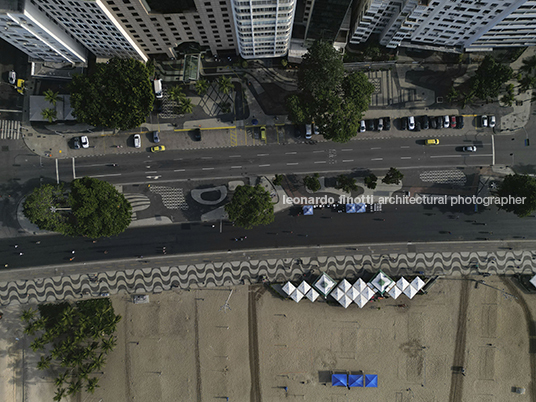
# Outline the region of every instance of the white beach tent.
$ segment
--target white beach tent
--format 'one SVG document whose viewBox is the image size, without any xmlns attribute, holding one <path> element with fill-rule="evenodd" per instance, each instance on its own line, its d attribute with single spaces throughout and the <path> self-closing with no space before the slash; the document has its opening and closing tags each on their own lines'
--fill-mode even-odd
<svg viewBox="0 0 536 402">
<path fill-rule="evenodd" d="M 284 284 L 282 288 L 285 293 L 289 296 L 293 293 L 296 288 L 295 287 L 289 280 L 288 282 Z"/>
<path fill-rule="evenodd" d="M 388 293 L 393 299 L 397 299 L 402 293 L 402 291 L 397 287 L 399 286 L 393 286 L 388 292 Z"/>
<path fill-rule="evenodd" d="M 290 296 L 294 301 L 298 302 L 304 297 L 303 293 L 296 289 Z"/>
<path fill-rule="evenodd" d="M 411 299 L 418 293 L 418 290 L 411 285 L 410 285 L 406 287 L 406 288 L 403 292 L 405 295 Z"/>
<path fill-rule="evenodd" d="M 360 278 L 354 283 L 353 287 L 359 292 L 360 292 L 367 287 L 367 284 Z"/>
<path fill-rule="evenodd" d="M 345 293 L 338 301 L 343 307 L 347 308 L 352 302 L 352 301 Z"/>
<path fill-rule="evenodd" d="M 395 284 L 393 280 L 380 270 L 376 276 L 369 282 L 369 286 L 372 286 L 371 285 L 379 292 L 383 295 L 384 293 L 389 291 Z"/>
<path fill-rule="evenodd" d="M 346 294 L 352 301 L 356 299 L 356 297 L 361 293 L 353 286 L 351 286 L 346 293 Z"/>
<path fill-rule="evenodd" d="M 302 282 L 297 288 L 302 294 L 306 295 L 307 293 L 311 288 L 311 287 L 306 281 L 302 281 Z"/>
<path fill-rule="evenodd" d="M 420 277 L 416 277 L 411 283 L 411 284 L 417 291 L 421 290 L 425 283 Z"/>
<path fill-rule="evenodd" d="M 350 289 L 352 285 L 345 279 L 344 279 L 338 284 L 338 288 L 342 290 L 345 293 Z"/>
<path fill-rule="evenodd" d="M 336 300 L 338 301 L 343 297 L 345 293 L 338 287 L 331 292 L 331 296 Z"/>
<path fill-rule="evenodd" d="M 336 282 L 324 272 L 323 272 L 321 276 L 319 278 L 313 285 L 314 288 L 321 294 L 326 298 L 331 291 L 336 285 Z"/>
<path fill-rule="evenodd" d="M 369 300 L 364 296 L 360 294 L 360 295 L 356 296 L 358 297 L 353 301 L 361 308 L 363 308 L 363 307 Z"/>
<path fill-rule="evenodd" d="M 409 282 L 403 277 L 402 277 L 397 281 L 396 286 L 402 291 L 403 291 L 409 286 Z"/>
<path fill-rule="evenodd" d="M 307 292 L 306 297 L 312 302 L 313 302 L 319 297 L 319 293 L 314 289 L 312 288 Z"/>
</svg>

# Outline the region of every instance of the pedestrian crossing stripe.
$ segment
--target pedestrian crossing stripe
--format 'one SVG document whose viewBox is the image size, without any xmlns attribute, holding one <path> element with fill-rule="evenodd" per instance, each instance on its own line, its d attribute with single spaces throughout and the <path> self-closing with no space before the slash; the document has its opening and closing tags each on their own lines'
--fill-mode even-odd
<svg viewBox="0 0 536 402">
<path fill-rule="evenodd" d="M 0 139 L 21 139 L 21 126 L 20 121 L 10 120 L 0 120 Z"/>
</svg>

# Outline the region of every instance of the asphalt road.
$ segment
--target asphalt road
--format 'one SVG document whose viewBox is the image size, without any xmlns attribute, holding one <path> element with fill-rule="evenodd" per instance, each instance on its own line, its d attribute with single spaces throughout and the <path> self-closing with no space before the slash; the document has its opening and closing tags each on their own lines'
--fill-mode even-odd
<svg viewBox="0 0 536 402">
<path fill-rule="evenodd" d="M 383 213 L 348 214 L 335 212 L 330 209 L 316 210 L 313 216 L 296 216 L 287 211 L 276 214 L 275 223 L 247 231 L 223 221 L 221 233 L 219 222 L 213 228 L 211 223 L 188 223 L 130 229 L 114 238 L 100 240 L 96 243 L 84 238 L 67 238 L 56 235 L 24 237 L 15 239 L 4 239 L 0 241 L 0 264 L 7 264 L 11 268 L 71 263 L 70 258 L 75 257 L 74 262 L 78 263 L 103 260 L 158 256 L 162 256 L 164 246 L 167 255 L 229 250 L 233 253 L 253 249 L 306 246 L 313 247 L 324 245 L 371 243 L 420 242 L 436 241 L 507 240 L 536 239 L 536 231 L 532 217 L 521 219 L 492 207 L 474 214 L 472 205 L 449 207 L 410 205 L 385 205 Z M 234 241 L 234 237 L 248 236 L 244 241 Z"/>
</svg>

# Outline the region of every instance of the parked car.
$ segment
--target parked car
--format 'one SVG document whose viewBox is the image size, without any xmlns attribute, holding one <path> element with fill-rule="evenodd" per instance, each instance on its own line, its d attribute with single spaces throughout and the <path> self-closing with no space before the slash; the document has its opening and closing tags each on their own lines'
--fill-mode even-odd
<svg viewBox="0 0 536 402">
<path fill-rule="evenodd" d="M 387 118 L 383 118 L 384 123 L 384 127 L 383 130 L 385 131 L 389 131 L 391 128 L 391 124 L 390 117 L 385 117 Z"/>
<path fill-rule="evenodd" d="M 496 123 L 496 120 L 494 115 L 491 115 L 489 118 L 489 127 L 495 127 Z"/>
<path fill-rule="evenodd" d="M 449 120 L 449 116 L 444 116 L 443 121 L 443 127 L 445 128 L 449 128 L 450 124 Z"/>
<path fill-rule="evenodd" d="M 458 116 L 457 117 L 457 127 L 458 129 L 462 129 L 464 126 L 464 119 L 462 115 Z"/>
<path fill-rule="evenodd" d="M 313 124 L 313 131 L 315 135 L 320 135 L 320 133 L 319 128 L 317 124 Z"/>
<path fill-rule="evenodd" d="M 481 118 L 481 127 L 488 127 L 488 119 L 487 115 L 482 115 Z"/>
<path fill-rule="evenodd" d="M 406 119 L 408 119 L 408 124 L 409 130 L 414 130 L 415 128 L 415 118 L 412 116 L 410 116 Z"/>
<path fill-rule="evenodd" d="M 406 130 L 407 128 L 407 118 L 404 117 L 400 119 L 400 130 Z"/>
<path fill-rule="evenodd" d="M 154 143 L 158 143 L 160 142 L 159 133 L 158 131 L 153 131 L 152 134 L 152 138 Z"/>
<path fill-rule="evenodd" d="M 359 132 L 365 132 L 366 130 L 365 120 L 361 120 L 359 130 Z"/>
<path fill-rule="evenodd" d="M 465 146 L 462 148 L 464 152 L 476 152 L 477 150 L 476 146 Z"/>
<path fill-rule="evenodd" d="M 139 134 L 135 134 L 133 137 L 134 147 L 136 148 L 140 148 L 141 146 L 141 136 Z"/>
<path fill-rule="evenodd" d="M 423 116 L 421 120 L 422 120 L 422 122 L 421 126 L 423 130 L 426 130 L 430 128 L 429 120 L 428 116 Z"/>
<path fill-rule="evenodd" d="M 9 84 L 14 85 L 16 84 L 17 78 L 16 72 L 13 70 L 11 70 L 8 75 L 8 80 Z"/>
<path fill-rule="evenodd" d="M 80 139 L 82 147 L 83 148 L 89 148 L 89 144 L 88 137 L 86 136 L 81 136 Z"/>
<path fill-rule="evenodd" d="M 374 131 L 374 121 L 372 120 L 366 120 L 366 125 L 367 131 Z"/>
<path fill-rule="evenodd" d="M 456 128 L 456 116 L 451 116 L 450 119 L 450 127 L 452 128 Z"/>
<path fill-rule="evenodd" d="M 266 126 L 261 126 L 260 130 L 261 138 L 261 139 L 266 141 Z"/>
<path fill-rule="evenodd" d="M 307 124 L 305 125 L 306 131 L 305 138 L 307 139 L 311 139 L 312 137 L 312 126 L 311 124 Z"/>
<path fill-rule="evenodd" d="M 194 140 L 197 141 L 201 141 L 201 130 L 200 128 L 196 128 L 194 132 Z"/>
<path fill-rule="evenodd" d="M 302 130 L 300 125 L 295 125 L 294 128 L 294 132 L 295 138 L 300 138 L 302 133 Z"/>
<path fill-rule="evenodd" d="M 73 148 L 76 149 L 80 149 L 81 147 L 80 143 L 80 139 L 78 137 L 74 137 L 73 140 Z"/>
<path fill-rule="evenodd" d="M 439 129 L 443 128 L 444 120 L 443 122 L 443 117 L 439 116 L 436 117 L 437 128 Z"/>
<path fill-rule="evenodd" d="M 432 129 L 436 129 L 438 128 L 437 126 L 437 122 L 436 117 L 430 117 L 430 124 Z"/>
<path fill-rule="evenodd" d="M 429 139 L 425 140 L 425 145 L 438 145 L 439 143 L 439 139 Z"/>
<path fill-rule="evenodd" d="M 418 121 L 416 121 L 414 131 L 419 132 L 421 131 L 421 123 Z"/>
<path fill-rule="evenodd" d="M 377 131 L 382 131 L 383 129 L 383 119 L 381 118 L 377 120 L 377 125 L 376 123 Z"/>
<path fill-rule="evenodd" d="M 150 148 L 152 153 L 158 152 L 162 152 L 166 149 L 164 145 L 155 145 Z"/>
</svg>

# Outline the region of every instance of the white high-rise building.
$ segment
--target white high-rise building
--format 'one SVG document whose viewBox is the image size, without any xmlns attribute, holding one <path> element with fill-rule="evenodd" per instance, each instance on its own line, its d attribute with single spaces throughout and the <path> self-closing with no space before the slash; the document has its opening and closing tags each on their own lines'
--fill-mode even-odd
<svg viewBox="0 0 536 402">
<path fill-rule="evenodd" d="M 85 63 L 87 59 L 87 52 L 82 45 L 75 40 L 66 32 L 57 26 L 33 5 L 17 1 L 8 1 L 2 0 L 0 4 L 0 37 L 28 55 L 31 60 L 66 63 L 71 64 L 79 62 Z"/>
<path fill-rule="evenodd" d="M 289 47 L 296 4 L 296 0 L 231 0 L 239 52 L 242 57 L 246 59 L 270 57 L 280 57 L 286 55 Z"/>
<path fill-rule="evenodd" d="M 378 34 L 382 45 L 391 48 L 400 46 L 444 51 L 489 50 L 495 47 L 522 46 L 536 44 L 536 0 L 365 0 L 356 10 L 354 27 L 350 43 L 364 42 L 373 34 Z"/>
</svg>

